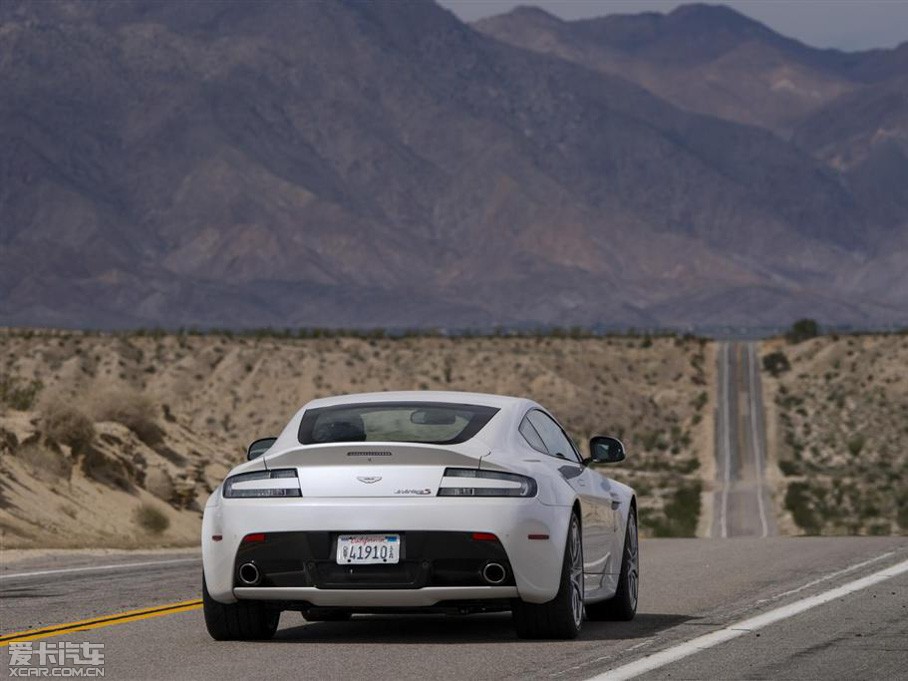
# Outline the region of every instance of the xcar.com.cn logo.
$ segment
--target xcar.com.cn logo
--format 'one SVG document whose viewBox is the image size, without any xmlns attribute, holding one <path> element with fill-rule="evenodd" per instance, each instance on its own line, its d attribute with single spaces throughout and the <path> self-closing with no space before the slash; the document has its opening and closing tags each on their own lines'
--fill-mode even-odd
<svg viewBox="0 0 908 681">
<path fill-rule="evenodd" d="M 75 677 L 88 677 L 95 678 L 104 677 L 104 644 L 84 642 L 42 642 L 34 643 L 30 641 L 18 642 L 9 643 L 9 671 L 11 677 L 66 678 Z"/>
</svg>

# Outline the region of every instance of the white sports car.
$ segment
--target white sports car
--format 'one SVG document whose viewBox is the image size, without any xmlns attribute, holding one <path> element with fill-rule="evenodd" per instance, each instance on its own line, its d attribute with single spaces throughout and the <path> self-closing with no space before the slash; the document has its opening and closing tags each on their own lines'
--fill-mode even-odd
<svg viewBox="0 0 908 681">
<path fill-rule="evenodd" d="M 362 394 L 313 400 L 292 418 L 279 437 L 254 441 L 247 453 L 248 461 L 235 468 L 207 502 L 202 528 L 204 616 L 209 634 L 217 640 L 266 639 L 275 633 L 282 610 L 299 610 L 307 620 L 342 620 L 354 613 L 425 611 L 460 613 L 511 611 L 518 636 L 526 638 L 572 638 L 578 635 L 585 614 L 588 619 L 632 619 L 637 607 L 639 567 L 635 492 L 601 473 L 589 464 L 623 461 L 624 447 L 616 438 L 594 437 L 590 444 L 591 457 L 585 460 L 550 412 L 529 399 L 481 394 L 421 391 Z"/>
</svg>

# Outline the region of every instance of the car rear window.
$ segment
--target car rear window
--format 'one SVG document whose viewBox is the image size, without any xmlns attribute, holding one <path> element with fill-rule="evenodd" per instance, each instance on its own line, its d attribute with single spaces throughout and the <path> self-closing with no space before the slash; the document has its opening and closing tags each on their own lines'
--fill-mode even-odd
<svg viewBox="0 0 908 681">
<path fill-rule="evenodd" d="M 372 441 L 435 444 L 458 444 L 466 441 L 478 433 L 499 410 L 493 407 L 463 404 L 432 402 L 384 402 L 380 403 L 347 404 L 305 410 L 298 433 L 300 443 L 305 445 L 344 442 L 368 442 Z"/>
</svg>

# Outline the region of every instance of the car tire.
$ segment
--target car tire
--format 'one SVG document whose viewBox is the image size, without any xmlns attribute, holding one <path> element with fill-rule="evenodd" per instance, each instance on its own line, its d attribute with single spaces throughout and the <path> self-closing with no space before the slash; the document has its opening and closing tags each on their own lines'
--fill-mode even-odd
<svg viewBox="0 0 908 681">
<path fill-rule="evenodd" d="M 250 601 L 241 601 L 231 604 L 223 604 L 213 599 L 209 593 L 203 576 L 203 611 L 207 630 L 212 638 L 219 641 L 238 641 L 271 639 L 277 630 L 281 612 L 260 602 Z"/>
<path fill-rule="evenodd" d="M 350 611 L 337 608 L 327 608 L 311 607 L 301 611 L 303 618 L 309 622 L 340 622 L 350 620 L 352 615 Z"/>
<path fill-rule="evenodd" d="M 587 605 L 586 610 L 588 619 L 596 621 L 628 621 L 633 619 L 637 608 L 639 588 L 639 549 L 636 511 L 632 505 L 629 512 L 622 556 L 622 564 L 615 596 L 610 599 L 597 603 Z"/>
<path fill-rule="evenodd" d="M 518 637 L 526 639 L 575 639 L 580 631 L 584 614 L 583 597 L 583 560 L 582 541 L 579 518 L 572 512 L 564 553 L 559 589 L 554 599 L 548 602 L 540 604 L 527 603 L 519 600 L 514 603 L 512 614 L 513 621 Z"/>
</svg>

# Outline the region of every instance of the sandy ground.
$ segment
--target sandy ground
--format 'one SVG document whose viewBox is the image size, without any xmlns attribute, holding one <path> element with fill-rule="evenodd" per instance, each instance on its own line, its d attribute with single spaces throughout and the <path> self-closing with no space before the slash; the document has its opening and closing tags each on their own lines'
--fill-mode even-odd
<svg viewBox="0 0 908 681">
<path fill-rule="evenodd" d="M 764 394 L 767 416 L 770 482 L 776 487 L 776 507 L 781 531 L 791 533 L 852 534 L 908 534 L 908 394 L 908 335 L 826 336 L 791 345 L 781 339 L 763 344 L 762 355 L 779 352 L 785 355 L 791 367 L 774 379 L 764 372 Z"/>
<path fill-rule="evenodd" d="M 646 534 L 709 534 L 714 466 L 715 344 L 691 338 L 404 338 L 400 339 L 236 337 L 225 335 L 98 335 L 64 332 L 5 331 L 0 340 L 0 549 L 97 546 L 120 549 L 195 546 L 204 500 L 232 466 L 241 461 L 248 441 L 277 433 L 294 411 L 311 398 L 342 393 L 404 389 L 444 389 L 527 395 L 553 409 L 582 447 L 592 434 L 614 434 L 626 440 L 629 460 L 609 473 L 635 487 L 641 500 L 641 527 Z M 782 351 L 792 367 L 775 378 L 763 372 L 769 462 L 767 467 L 780 533 L 902 533 L 908 531 L 908 336 L 829 336 L 794 345 L 776 339 L 761 343 L 761 357 Z M 61 404 L 90 423 L 92 441 L 79 449 L 48 425 L 48 415 L 61 412 Z M 677 503 L 679 492 L 699 487 L 700 509 Z"/>
<path fill-rule="evenodd" d="M 625 439 L 630 459 L 609 473 L 635 486 L 640 497 L 642 530 L 652 533 L 694 532 L 691 525 L 666 516 L 665 507 L 682 487 L 695 489 L 712 460 L 712 364 L 709 343 L 691 338 L 405 338 L 399 339 L 235 337 L 224 335 L 91 335 L 68 332 L 0 332 L 0 372 L 9 393 L 38 385 L 32 400 L 6 398 L 0 412 L 0 539 L 2 548 L 98 546 L 131 549 L 153 546 L 191 546 L 196 544 L 203 502 L 254 438 L 276 434 L 300 406 L 312 398 L 333 394 L 402 389 L 462 390 L 531 396 L 554 411 L 583 448 L 592 434 L 612 434 Z M 93 432 L 89 444 L 71 445 L 66 433 L 80 417 Z M 66 416 L 61 433 L 47 425 L 62 413 Z M 693 513 L 696 526 L 696 507 L 669 514 Z"/>
</svg>

